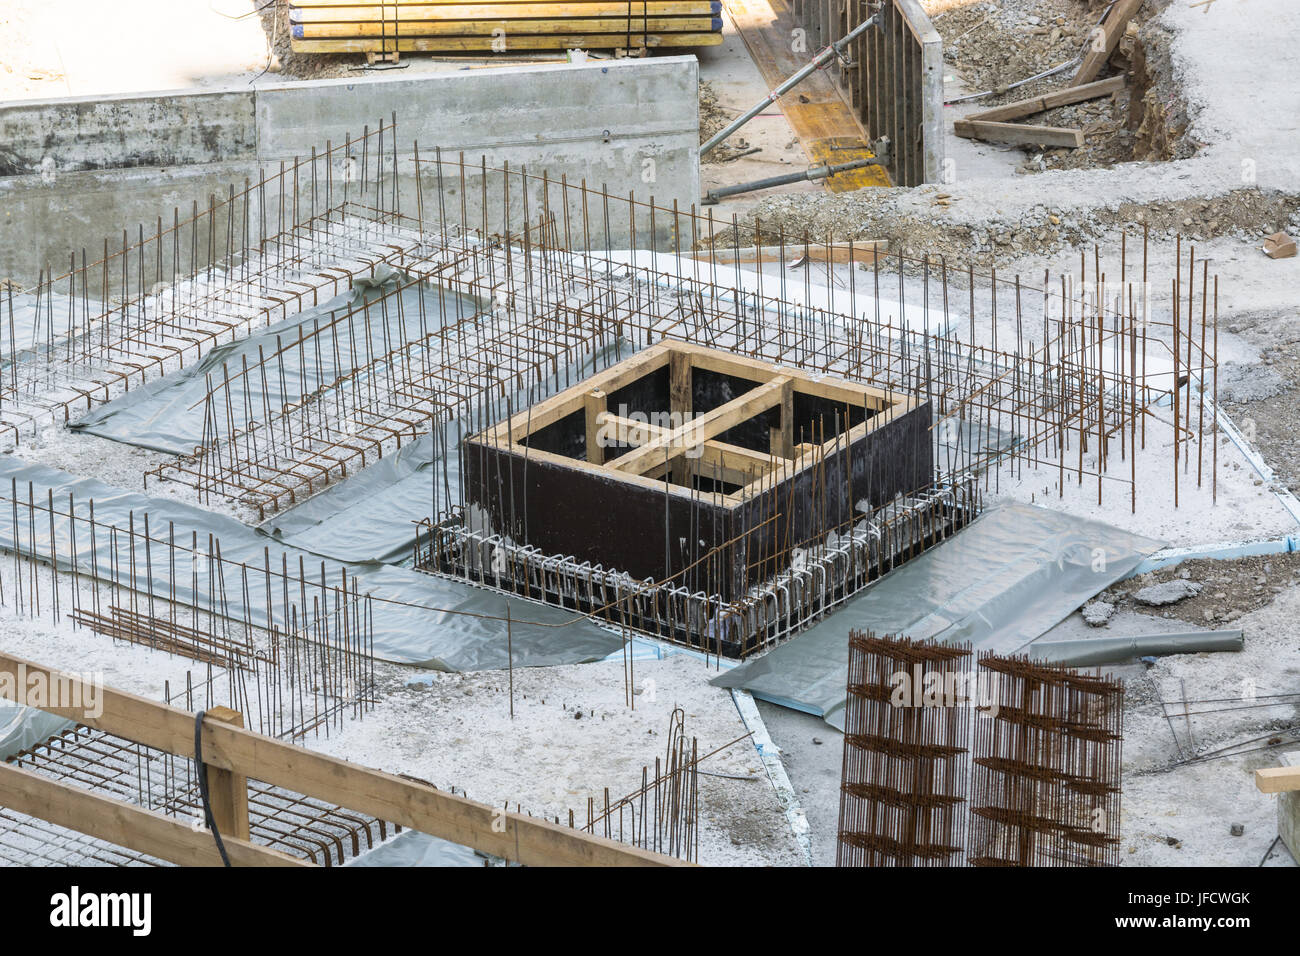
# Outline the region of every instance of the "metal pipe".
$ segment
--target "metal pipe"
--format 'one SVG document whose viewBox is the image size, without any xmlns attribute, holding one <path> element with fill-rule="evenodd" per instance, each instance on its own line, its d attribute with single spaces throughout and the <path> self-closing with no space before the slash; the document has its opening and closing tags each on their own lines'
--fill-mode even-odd
<svg viewBox="0 0 1300 956">
<path fill-rule="evenodd" d="M 833 57 L 838 55 L 858 36 L 877 23 L 878 14 L 873 14 L 840 39 L 817 53 L 811 61 L 784 81 L 761 100 L 701 146 L 699 155 L 703 155 L 714 148 L 787 92 L 796 86 Z"/>
<path fill-rule="evenodd" d="M 805 180 L 811 181 L 831 176 L 838 173 L 874 165 L 885 165 L 885 158 L 876 157 L 839 164 L 816 167 L 801 171 L 730 186 L 710 190 L 703 200 L 704 205 L 716 204 L 721 199 L 731 195 L 798 182 Z"/>
<path fill-rule="evenodd" d="M 1158 634 L 1042 642 L 1031 644 L 1029 649 L 1030 657 L 1037 661 L 1077 666 L 1086 666 L 1119 662 L 1139 657 L 1219 651 L 1242 651 L 1244 643 L 1242 630 L 1210 631 L 1178 632 Z"/>
</svg>

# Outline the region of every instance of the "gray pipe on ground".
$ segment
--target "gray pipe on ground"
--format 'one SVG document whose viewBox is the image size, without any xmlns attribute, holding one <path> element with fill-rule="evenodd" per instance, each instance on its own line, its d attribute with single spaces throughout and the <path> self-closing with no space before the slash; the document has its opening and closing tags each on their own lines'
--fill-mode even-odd
<svg viewBox="0 0 1300 956">
<path fill-rule="evenodd" d="M 1223 651 L 1237 652 L 1242 650 L 1244 643 L 1243 632 L 1239 630 L 1180 632 L 1122 637 L 1109 637 L 1032 643 L 1029 648 L 1029 656 L 1037 661 L 1075 666 L 1086 666 L 1119 662 L 1139 657 Z"/>
</svg>

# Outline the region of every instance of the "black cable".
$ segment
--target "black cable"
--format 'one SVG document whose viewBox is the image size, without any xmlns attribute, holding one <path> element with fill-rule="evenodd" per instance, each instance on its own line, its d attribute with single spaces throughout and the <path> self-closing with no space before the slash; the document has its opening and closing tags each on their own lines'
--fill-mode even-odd
<svg viewBox="0 0 1300 956">
<path fill-rule="evenodd" d="M 206 769 L 202 760 L 202 742 L 201 738 L 203 721 L 206 711 L 201 710 L 196 713 L 195 728 L 195 745 L 194 745 L 196 769 L 206 825 L 211 832 L 222 860 L 225 867 L 229 868 L 231 863 L 211 811 L 209 791 Z"/>
<path fill-rule="evenodd" d="M 209 5 L 210 11 L 220 16 L 230 20 L 239 21 L 249 18 L 274 5 L 278 0 L 268 0 L 253 10 L 242 14 L 228 14 L 216 9 L 210 0 Z"/>
</svg>

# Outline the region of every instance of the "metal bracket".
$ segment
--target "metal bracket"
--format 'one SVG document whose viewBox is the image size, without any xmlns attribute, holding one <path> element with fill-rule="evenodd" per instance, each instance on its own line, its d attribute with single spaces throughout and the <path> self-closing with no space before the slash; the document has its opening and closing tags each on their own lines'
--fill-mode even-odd
<svg viewBox="0 0 1300 956">
<path fill-rule="evenodd" d="M 883 136 L 869 142 L 869 147 L 872 153 L 881 161 L 881 165 L 888 166 L 890 162 L 890 154 L 891 142 L 888 136 Z"/>
</svg>

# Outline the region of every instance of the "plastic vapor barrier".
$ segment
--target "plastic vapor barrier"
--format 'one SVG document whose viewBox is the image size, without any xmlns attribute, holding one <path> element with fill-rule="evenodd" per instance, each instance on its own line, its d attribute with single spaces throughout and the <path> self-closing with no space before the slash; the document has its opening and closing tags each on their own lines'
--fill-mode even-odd
<svg viewBox="0 0 1300 956">
<path fill-rule="evenodd" d="M 265 420 L 268 408 L 273 411 L 314 392 L 371 361 L 450 322 L 472 316 L 478 308 L 474 299 L 425 285 L 402 292 L 400 309 L 393 303 L 345 317 L 349 310 L 358 309 L 383 294 L 383 283 L 401 275 L 382 263 L 372 282 L 232 342 L 212 348 L 199 361 L 124 394 L 84 415 L 70 427 L 101 437 L 172 454 L 189 454 L 204 441 L 205 400 L 211 386 L 224 427 L 244 428 L 251 420 Z M 283 361 L 273 361 L 264 376 L 259 372 L 243 376 L 244 366 L 253 367 L 282 351 Z M 229 379 L 229 402 L 223 385 Z"/>
<path fill-rule="evenodd" d="M 1017 653 L 1099 592 L 1127 575 L 1162 543 L 1098 522 L 1028 505 L 1007 503 L 986 512 L 958 534 L 880 578 L 824 620 L 787 643 L 710 681 L 718 687 L 741 688 L 773 702 L 819 715 L 842 730 L 846 690 L 849 630 L 858 629 L 950 643 L 969 642 L 978 650 Z"/>
<path fill-rule="evenodd" d="M 441 425 L 437 435 L 426 435 L 282 513 L 270 518 L 259 527 L 278 541 L 343 560 L 405 563 L 413 553 L 418 523 L 456 498 L 460 484 L 459 445 L 462 438 L 486 426 L 456 420 Z M 633 354 L 630 344 L 622 340 L 603 347 L 540 384 L 513 396 L 511 408 L 524 408 L 562 390 L 570 384 Z M 436 484 L 437 510 L 433 499 Z"/>
<path fill-rule="evenodd" d="M 447 670 L 495 669 L 508 666 L 507 638 L 513 643 L 513 666 L 569 664 L 602 659 L 622 645 L 620 639 L 571 613 L 411 570 L 384 564 L 341 561 L 298 548 L 284 547 L 236 520 L 172 500 L 123 491 L 91 478 L 83 478 L 7 455 L 0 457 L 0 492 L 11 495 L 15 480 L 19 497 L 26 501 L 29 481 L 34 501 L 43 508 L 51 491 L 57 512 L 65 512 L 72 493 L 78 518 L 89 518 L 89 503 L 93 498 L 97 523 L 126 529 L 133 519 L 137 535 L 144 529 L 146 514 L 156 562 L 147 562 L 143 540 L 136 539 L 134 562 L 137 576 L 144 576 L 152 565 L 155 593 L 169 594 L 164 577 L 166 545 L 173 528 L 177 544 L 188 549 L 195 531 L 204 550 L 210 533 L 219 540 L 222 560 L 249 566 L 247 598 L 237 577 L 227 570 L 227 596 L 221 613 L 238 620 L 246 613 L 254 624 L 265 624 L 268 604 L 278 603 L 279 593 L 267 596 L 262 572 L 268 561 L 273 572 L 281 570 L 283 557 L 294 574 L 301 558 L 314 581 L 323 573 L 330 586 L 340 585 L 343 569 L 363 594 L 372 594 L 375 655 L 384 659 Z M 93 544 L 85 523 L 79 520 L 75 557 L 79 572 L 88 576 L 96 565 L 104 576 L 115 558 L 121 568 L 132 560 L 130 538 L 117 534 L 115 545 L 102 530 Z M 13 551 L 16 541 L 27 554 L 34 534 L 37 554 L 49 554 L 51 530 L 46 516 L 30 524 L 23 506 L 16 527 L 10 506 L 0 508 L 0 550 Z M 69 569 L 73 547 L 66 517 L 53 521 L 59 567 Z M 206 593 L 193 595 L 186 574 L 179 574 L 173 588 L 177 601 L 206 604 Z M 513 624 L 508 635 L 504 619 L 508 608 Z"/>
<path fill-rule="evenodd" d="M 14 357 L 23 358 L 47 354 L 66 339 L 73 327 L 85 321 L 87 311 L 97 315 L 101 308 L 96 300 L 72 300 L 66 295 L 37 295 L 0 288 L 0 367 L 7 367 Z"/>
<path fill-rule="evenodd" d="M 483 867 L 485 859 L 473 850 L 417 831 L 406 830 L 391 839 L 347 862 L 344 866 L 367 867 Z"/>
<path fill-rule="evenodd" d="M 17 704 L 7 700 L 0 700 L 0 760 L 7 760 L 18 752 L 28 749 L 69 727 L 73 726 L 73 721 L 38 709 Z"/>
</svg>

